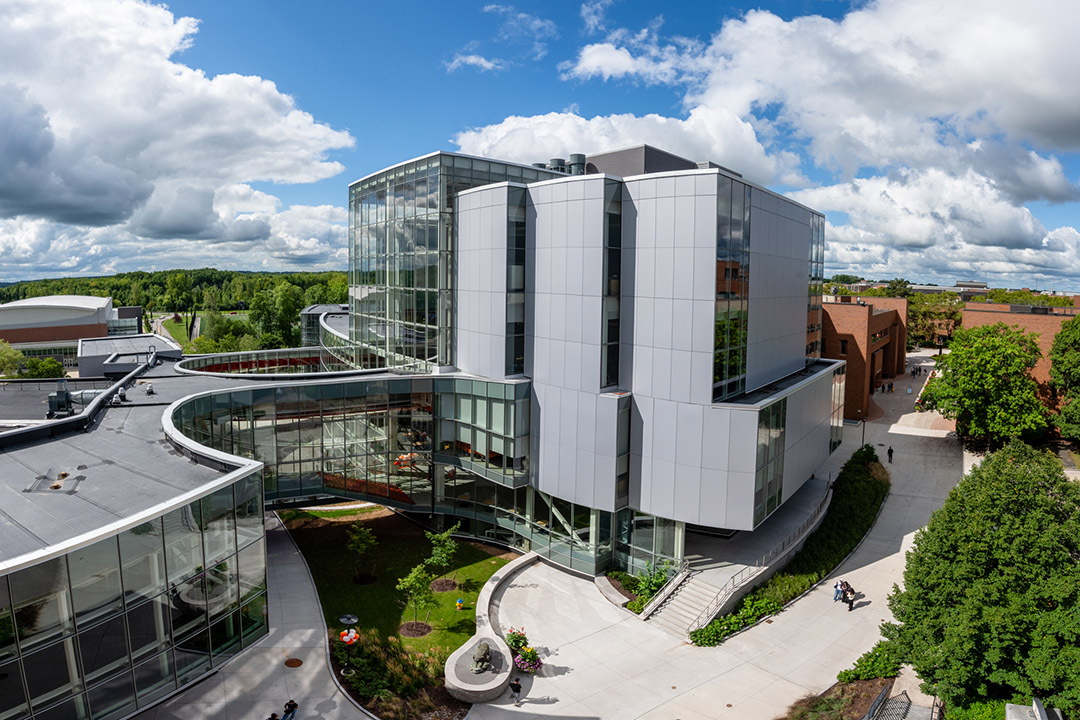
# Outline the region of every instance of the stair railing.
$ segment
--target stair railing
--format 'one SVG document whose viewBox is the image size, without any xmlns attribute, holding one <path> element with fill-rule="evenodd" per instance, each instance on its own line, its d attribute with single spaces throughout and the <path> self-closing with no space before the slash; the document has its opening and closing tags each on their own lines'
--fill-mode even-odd
<svg viewBox="0 0 1080 720">
<path fill-rule="evenodd" d="M 687 634 L 703 627 L 709 623 L 738 588 L 744 585 L 766 569 L 771 561 L 802 540 L 804 535 L 819 521 L 825 510 L 832 494 L 830 489 L 820 500 L 812 513 L 791 533 L 782 541 L 752 563 L 745 567 L 728 580 L 702 613 L 687 627 Z"/>
<path fill-rule="evenodd" d="M 650 600 L 643 609 L 640 615 L 641 619 L 645 620 L 662 605 L 665 600 L 675 591 L 690 574 L 689 569 L 689 561 L 684 558 L 678 566 L 670 578 Z"/>
</svg>

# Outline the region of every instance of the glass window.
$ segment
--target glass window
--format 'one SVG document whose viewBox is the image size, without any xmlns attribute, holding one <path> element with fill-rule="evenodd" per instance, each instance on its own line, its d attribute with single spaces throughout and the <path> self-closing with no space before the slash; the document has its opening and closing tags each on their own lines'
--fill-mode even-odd
<svg viewBox="0 0 1080 720">
<path fill-rule="evenodd" d="M 208 629 L 189 638 L 174 648 L 174 656 L 178 684 L 183 685 L 210 671 L 209 636 Z"/>
<path fill-rule="evenodd" d="M 119 535 L 119 545 L 125 597 L 129 605 L 135 602 L 158 595 L 166 589 L 166 578 L 161 519 L 158 518 L 123 532 Z"/>
<path fill-rule="evenodd" d="M 45 710 L 40 710 L 35 712 L 35 720 L 90 720 L 89 708 L 84 696 L 81 695 L 74 698 L 67 700 Z"/>
<path fill-rule="evenodd" d="M 155 598 L 150 602 L 142 604 L 126 612 L 131 652 L 133 659 L 137 660 L 166 648 L 172 638 L 169 616 L 168 596 L 164 594 Z"/>
<path fill-rule="evenodd" d="M 239 581 L 241 602 L 246 601 L 249 597 L 266 590 L 266 573 L 265 544 L 261 540 L 241 550 L 238 554 L 237 559 L 239 567 Z"/>
<path fill-rule="evenodd" d="M 24 650 L 74 632 L 74 625 L 69 594 L 66 558 L 62 557 L 43 562 L 10 575 L 10 587 L 18 636 Z"/>
<path fill-rule="evenodd" d="M 8 588 L 8 578 L 0 575 L 0 659 L 16 655 L 15 638 L 15 629 L 14 618 L 10 602 Z M 0 718 L 4 717 L 0 712 Z"/>
<path fill-rule="evenodd" d="M 202 571 L 204 565 L 203 560 L 201 534 L 197 516 L 200 510 L 198 501 L 171 512 L 164 516 L 164 526 L 166 546 L 166 561 L 170 585 L 175 585 L 197 573 Z"/>
<path fill-rule="evenodd" d="M 242 547 L 255 540 L 260 539 L 264 536 L 263 519 L 263 494 L 259 474 L 255 473 L 239 481 L 233 486 L 236 493 L 236 530 L 238 547 Z"/>
<path fill-rule="evenodd" d="M 94 720 L 113 720 L 124 716 L 135 710 L 135 698 L 133 681 L 130 673 L 126 672 L 118 676 L 105 681 L 102 685 L 92 688 L 87 692 L 87 697 Z"/>
<path fill-rule="evenodd" d="M 0 665 L 0 719 L 5 720 L 16 717 L 20 717 L 27 712 L 28 706 L 19 665 L 17 659 Z"/>
<path fill-rule="evenodd" d="M 241 620 L 239 611 L 228 614 L 224 619 L 214 623 L 211 627 L 210 634 L 213 665 L 218 665 L 226 661 L 241 650 Z"/>
<path fill-rule="evenodd" d="M 205 562 L 208 567 L 235 553 L 235 519 L 232 487 L 228 486 L 215 492 L 201 500 Z"/>
<path fill-rule="evenodd" d="M 77 622 L 81 626 L 117 612 L 121 611 L 121 588 L 118 547 L 116 537 L 111 537 L 68 554 L 73 599 Z"/>
<path fill-rule="evenodd" d="M 238 589 L 238 574 L 236 568 L 236 560 L 234 556 L 226 561 L 222 561 L 208 571 L 205 576 L 205 600 L 211 620 L 225 612 L 237 609 L 239 604 Z"/>
<path fill-rule="evenodd" d="M 78 667 L 77 652 L 73 639 L 69 638 L 30 653 L 23 655 L 24 671 L 31 702 L 35 711 L 74 694 L 82 689 L 82 683 Z"/>
<path fill-rule="evenodd" d="M 111 674 L 127 666 L 129 662 L 124 619 L 121 615 L 79 632 L 79 646 L 84 678 L 89 685 L 96 680 Z"/>
<path fill-rule="evenodd" d="M 173 664 L 170 652 L 166 652 L 134 668 L 134 679 L 140 705 L 145 706 L 151 702 L 172 692 L 176 687 Z"/>
<path fill-rule="evenodd" d="M 205 628 L 207 624 L 207 595 L 206 588 L 207 582 L 205 574 L 201 574 L 173 588 L 170 594 L 170 603 L 172 615 L 172 629 L 175 637 L 180 638 L 196 630 Z"/>
<path fill-rule="evenodd" d="M 267 600 L 265 595 L 260 595 L 242 607 L 241 612 L 242 632 L 245 646 L 264 636 L 268 632 L 267 609 Z"/>
</svg>

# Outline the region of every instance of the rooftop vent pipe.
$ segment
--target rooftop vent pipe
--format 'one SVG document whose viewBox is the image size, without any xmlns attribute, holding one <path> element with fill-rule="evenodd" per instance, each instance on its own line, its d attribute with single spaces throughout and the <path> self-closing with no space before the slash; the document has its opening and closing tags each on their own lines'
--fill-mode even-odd
<svg viewBox="0 0 1080 720">
<path fill-rule="evenodd" d="M 566 170 L 565 159 L 561 158 L 553 158 L 549 160 L 549 169 L 556 171 L 565 172 Z"/>
<path fill-rule="evenodd" d="M 584 175 L 585 173 L 586 156 L 583 154 L 571 154 L 569 157 L 569 172 L 573 175 Z"/>
</svg>

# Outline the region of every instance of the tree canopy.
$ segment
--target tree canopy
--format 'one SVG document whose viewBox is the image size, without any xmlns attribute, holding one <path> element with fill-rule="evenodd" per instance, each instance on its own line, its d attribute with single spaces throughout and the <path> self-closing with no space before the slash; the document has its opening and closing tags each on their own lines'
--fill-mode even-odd
<svg viewBox="0 0 1080 720">
<path fill-rule="evenodd" d="M 842 273 L 840 274 L 836 274 L 829 278 L 828 282 L 840 284 L 852 284 L 860 282 L 863 278 L 855 275 Z"/>
<path fill-rule="evenodd" d="M 6 341 L 0 339 L 0 376 L 14 376 L 24 362 L 24 357 L 21 351 L 13 347 Z"/>
<path fill-rule="evenodd" d="M 1054 423 L 1062 437 L 1074 440 L 1080 439 L 1080 315 L 1063 323 L 1053 342 L 1050 355 L 1051 359 L 1050 377 L 1056 394 L 1061 403 L 1060 411 L 1054 418 Z"/>
<path fill-rule="evenodd" d="M 932 346 L 937 344 L 939 336 L 950 337 L 954 329 L 960 325 L 964 303 L 956 292 L 943 291 L 938 293 L 923 293 L 913 294 L 908 297 L 908 313 L 907 336 L 909 350 L 921 346 Z"/>
<path fill-rule="evenodd" d="M 1037 342 L 1039 336 L 998 324 L 957 330 L 949 346 L 949 353 L 937 357 L 937 367 L 940 373 L 928 382 L 922 400 L 925 406 L 939 411 L 944 417 L 956 420 L 958 434 L 998 445 L 1005 440 L 1043 431 L 1047 426 L 1047 412 L 1039 396 L 1038 384 L 1032 376 L 1032 368 L 1042 355 Z"/>
<path fill-rule="evenodd" d="M 884 634 L 913 666 L 928 692 L 934 692 L 950 706 L 995 699 L 1028 703 L 1034 695 L 1065 711 L 1066 717 L 1080 710 L 1080 510 L 1080 487 L 1066 478 L 1059 460 L 1048 452 L 1034 450 L 1017 440 L 984 459 L 952 490 L 943 506 L 933 514 L 927 526 L 916 534 L 904 571 L 904 589 L 895 588 L 887 601 L 898 623 L 883 625 Z"/>
</svg>

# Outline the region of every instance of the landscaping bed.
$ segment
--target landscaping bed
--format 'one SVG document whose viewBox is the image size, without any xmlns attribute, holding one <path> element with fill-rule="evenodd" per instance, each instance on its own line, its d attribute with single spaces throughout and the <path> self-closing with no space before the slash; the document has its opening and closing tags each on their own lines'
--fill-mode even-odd
<svg viewBox="0 0 1080 720">
<path fill-rule="evenodd" d="M 443 664 L 452 651 L 471 638 L 475 630 L 475 604 L 480 590 L 489 577 L 517 555 L 479 543 L 461 542 L 453 566 L 440 579 L 455 581 L 455 590 L 436 593 L 437 605 L 415 619 L 431 626 L 433 631 L 420 637 L 403 637 L 402 629 L 415 620 L 413 610 L 406 609 L 396 583 L 427 557 L 432 546 L 420 528 L 397 514 L 380 507 L 318 511 L 282 511 L 281 516 L 305 558 L 314 579 L 328 627 L 333 670 L 360 703 L 386 720 L 460 720 L 471 705 L 452 699 L 442 686 Z M 357 615 L 359 640 L 349 649 L 356 674 L 347 679 L 340 676 L 347 649 L 338 637 L 343 628 L 337 618 L 347 614 Z M 348 528 L 358 519 L 377 536 L 378 545 L 358 559 L 347 550 Z M 374 574 L 374 581 L 363 585 L 353 581 L 356 574 Z M 456 608 L 458 598 L 464 603 L 461 611 Z"/>
<path fill-rule="evenodd" d="M 870 680 L 860 680 L 848 683 L 837 683 L 820 695 L 805 697 L 797 701 L 788 709 L 787 713 L 775 720 L 859 720 L 870 708 L 883 688 L 892 686 L 894 678 L 879 678 Z"/>
</svg>

